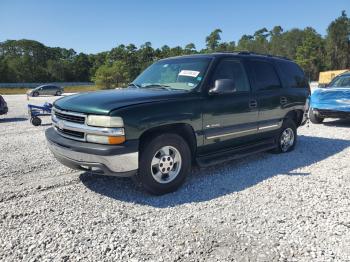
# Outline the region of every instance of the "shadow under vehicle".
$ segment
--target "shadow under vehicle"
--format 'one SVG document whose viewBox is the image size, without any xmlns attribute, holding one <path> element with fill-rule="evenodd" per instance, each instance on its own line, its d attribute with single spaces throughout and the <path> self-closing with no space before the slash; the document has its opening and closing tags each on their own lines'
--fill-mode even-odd
<svg viewBox="0 0 350 262">
<path fill-rule="evenodd" d="M 290 177 L 301 176 L 301 177 L 310 175 L 309 173 L 297 171 L 296 170 L 318 163 L 344 150 L 350 146 L 350 140 L 334 139 L 309 136 L 299 136 L 299 146 L 292 152 L 288 154 L 276 155 L 267 153 L 263 153 L 242 159 L 231 161 L 223 165 L 217 165 L 204 169 L 194 169 L 186 184 L 175 193 L 164 195 L 161 198 L 152 196 L 135 187 L 134 183 L 129 179 L 104 176 L 97 176 L 90 172 L 85 172 L 80 175 L 80 179 L 85 186 L 92 191 L 116 200 L 161 208 L 165 208 L 190 203 L 207 201 L 247 189 L 275 176 L 281 175 Z"/>
</svg>

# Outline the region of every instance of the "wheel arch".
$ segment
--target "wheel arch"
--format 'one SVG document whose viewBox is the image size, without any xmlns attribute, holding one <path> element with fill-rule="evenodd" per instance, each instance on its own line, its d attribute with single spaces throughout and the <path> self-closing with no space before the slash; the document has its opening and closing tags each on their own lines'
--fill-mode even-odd
<svg viewBox="0 0 350 262">
<path fill-rule="evenodd" d="M 187 142 L 192 154 L 192 159 L 194 159 L 196 153 L 197 147 L 197 139 L 193 128 L 190 124 L 182 123 L 177 123 L 173 124 L 168 124 L 155 127 L 153 127 L 144 131 L 141 135 L 139 139 L 140 143 L 139 144 L 139 152 L 142 152 L 143 147 L 144 147 L 151 138 L 157 135 L 167 133 L 171 133 L 179 135 Z"/>
<path fill-rule="evenodd" d="M 285 115 L 284 119 L 292 119 L 295 123 L 297 127 L 301 126 L 301 125 L 303 118 L 304 113 L 303 110 L 299 109 L 295 109 L 295 110 L 290 111 Z"/>
</svg>

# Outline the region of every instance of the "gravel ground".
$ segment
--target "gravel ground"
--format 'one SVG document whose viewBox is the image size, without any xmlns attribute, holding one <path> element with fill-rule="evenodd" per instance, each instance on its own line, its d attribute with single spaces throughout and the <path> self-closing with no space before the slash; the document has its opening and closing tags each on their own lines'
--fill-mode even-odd
<svg viewBox="0 0 350 262">
<path fill-rule="evenodd" d="M 44 119 L 44 127 L 31 127 L 26 114 L 26 99 L 23 95 L 5 96 L 9 106 L 9 115 L 0 117 L 0 261 L 199 261 L 350 261 L 350 160 L 350 122 L 335 120 L 328 121 L 323 125 L 312 125 L 299 128 L 299 140 L 295 151 L 282 155 L 264 153 L 211 168 L 193 171 L 186 184 L 177 192 L 160 197 L 151 196 L 135 186 L 130 180 L 98 176 L 69 169 L 57 163 L 46 147 L 44 131 L 49 125 L 49 118 Z M 32 103 L 41 103 L 55 98 L 31 98 Z"/>
</svg>

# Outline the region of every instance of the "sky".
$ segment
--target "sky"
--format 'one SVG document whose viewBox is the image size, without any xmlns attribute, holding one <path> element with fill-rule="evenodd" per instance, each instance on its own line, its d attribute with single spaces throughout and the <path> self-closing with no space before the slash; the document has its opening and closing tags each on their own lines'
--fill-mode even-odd
<svg viewBox="0 0 350 262">
<path fill-rule="evenodd" d="M 148 41 L 152 43 L 152 47 L 160 47 L 166 44 L 172 47 L 177 45 L 184 46 L 192 41 L 199 50 L 205 46 L 205 37 L 216 28 L 222 29 L 222 41 L 238 41 L 243 34 L 252 34 L 259 29 L 265 27 L 269 29 L 276 25 L 280 25 L 284 29 L 313 27 L 322 35 L 326 35 L 326 29 L 330 22 L 340 15 L 344 9 L 350 17 L 350 0 L 243 0 L 143 0 L 33 0 L 0 0 L 0 42 L 10 39 L 30 39 L 39 41 L 48 46 L 55 47 L 73 48 L 76 52 L 93 53 L 107 51 L 120 44 L 127 44 L 132 43 L 138 46 Z"/>
</svg>

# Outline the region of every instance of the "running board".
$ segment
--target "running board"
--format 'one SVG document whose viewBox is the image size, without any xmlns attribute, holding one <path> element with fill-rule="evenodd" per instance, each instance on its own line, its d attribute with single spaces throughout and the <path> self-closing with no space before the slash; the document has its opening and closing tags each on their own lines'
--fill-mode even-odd
<svg viewBox="0 0 350 262">
<path fill-rule="evenodd" d="M 270 139 L 261 142 L 241 147 L 235 148 L 229 150 L 221 151 L 211 154 L 197 157 L 196 160 L 199 167 L 207 167 L 213 165 L 219 164 L 227 161 L 236 159 L 248 156 L 254 154 L 274 149 L 277 147 L 276 143 L 274 139 Z"/>
</svg>

